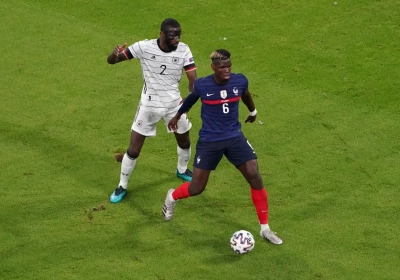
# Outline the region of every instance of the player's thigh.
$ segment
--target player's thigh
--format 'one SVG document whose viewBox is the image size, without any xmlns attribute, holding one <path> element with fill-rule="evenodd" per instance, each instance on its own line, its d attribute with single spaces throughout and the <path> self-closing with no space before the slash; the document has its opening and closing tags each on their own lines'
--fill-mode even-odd
<svg viewBox="0 0 400 280">
<path fill-rule="evenodd" d="M 196 152 L 193 165 L 196 168 L 207 170 L 215 170 L 217 166 L 222 158 L 225 150 L 225 141 L 221 141 L 217 142 L 197 142 L 196 148 Z"/>
<path fill-rule="evenodd" d="M 156 125 L 158 121 L 160 121 L 161 117 L 159 114 L 149 111 L 140 106 L 139 106 L 136 113 L 132 126 L 132 130 L 144 136 L 155 136 L 156 134 Z"/>
<path fill-rule="evenodd" d="M 183 134 L 187 132 L 191 129 L 192 125 L 187 115 L 188 114 L 182 114 L 177 124 L 177 128 L 178 126 L 176 133 L 181 134 Z M 177 110 L 170 110 L 163 118 L 168 134 L 169 133 L 174 132 L 170 130 L 168 128 L 168 122 L 174 117 L 177 112 Z"/>
<path fill-rule="evenodd" d="M 230 139 L 229 138 L 229 143 L 225 152 L 225 155 L 228 160 L 234 165 L 238 168 L 241 165 L 249 161 L 257 158 L 256 154 L 249 142 L 243 134 L 242 134 L 237 137 Z"/>
</svg>

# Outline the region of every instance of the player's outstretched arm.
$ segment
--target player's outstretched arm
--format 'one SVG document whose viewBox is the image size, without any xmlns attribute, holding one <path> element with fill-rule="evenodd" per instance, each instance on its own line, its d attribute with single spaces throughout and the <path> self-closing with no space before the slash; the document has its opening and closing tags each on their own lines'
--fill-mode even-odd
<svg viewBox="0 0 400 280">
<path fill-rule="evenodd" d="M 251 123 L 255 121 L 257 112 L 255 106 L 255 105 L 250 92 L 249 92 L 247 88 L 244 94 L 243 93 L 241 99 L 248 109 L 250 113 L 249 114 L 245 121 L 245 123 L 249 122 Z"/>
<path fill-rule="evenodd" d="M 127 58 L 123 52 L 127 44 L 125 43 L 121 46 L 117 45 L 114 49 L 112 53 L 107 57 L 107 62 L 110 64 L 114 64 L 127 60 Z"/>
</svg>

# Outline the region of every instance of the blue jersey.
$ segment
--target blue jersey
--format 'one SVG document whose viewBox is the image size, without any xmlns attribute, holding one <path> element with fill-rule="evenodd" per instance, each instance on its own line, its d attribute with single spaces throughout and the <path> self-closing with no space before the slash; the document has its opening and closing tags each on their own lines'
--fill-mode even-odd
<svg viewBox="0 0 400 280">
<path fill-rule="evenodd" d="M 242 96 L 246 91 L 248 87 L 248 80 L 244 75 L 231 73 L 228 82 L 222 85 L 217 84 L 214 80 L 213 75 L 206 76 L 206 77 L 197 79 L 195 82 L 193 91 L 185 101 L 181 108 L 183 110 L 189 106 L 189 108 L 200 98 L 202 103 L 201 116 L 203 124 L 199 132 L 199 141 L 210 142 L 214 142 L 228 139 L 236 137 L 241 134 L 241 124 L 239 121 L 239 102 Z"/>
</svg>

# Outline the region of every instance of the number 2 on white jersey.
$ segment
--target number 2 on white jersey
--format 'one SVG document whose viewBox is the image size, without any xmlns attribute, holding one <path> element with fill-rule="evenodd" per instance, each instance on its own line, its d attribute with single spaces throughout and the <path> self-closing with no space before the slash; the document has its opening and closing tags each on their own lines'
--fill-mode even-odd
<svg viewBox="0 0 400 280">
<path fill-rule="evenodd" d="M 164 72 L 166 69 L 167 68 L 166 65 L 162 65 L 159 67 L 163 70 L 160 72 L 160 75 L 165 75 Z"/>
</svg>

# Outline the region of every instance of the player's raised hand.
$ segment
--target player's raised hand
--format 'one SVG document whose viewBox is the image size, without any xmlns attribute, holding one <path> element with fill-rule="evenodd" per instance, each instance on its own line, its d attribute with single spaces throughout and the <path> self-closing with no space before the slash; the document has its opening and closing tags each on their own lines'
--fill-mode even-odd
<svg viewBox="0 0 400 280">
<path fill-rule="evenodd" d="M 252 123 L 256 120 L 256 115 L 253 116 L 249 115 L 248 114 L 247 120 L 246 118 L 245 123 L 249 122 Z"/>
<path fill-rule="evenodd" d="M 115 64 L 128 59 L 125 55 L 120 55 L 124 50 L 127 44 L 125 43 L 122 45 L 117 45 L 114 49 L 112 53 L 111 52 L 107 58 L 107 62 L 110 64 Z"/>
<path fill-rule="evenodd" d="M 115 56 L 117 56 L 121 53 L 122 53 L 125 48 L 127 44 L 128 43 L 125 43 L 121 46 L 118 45 L 115 47 L 113 52 Z"/>
</svg>

